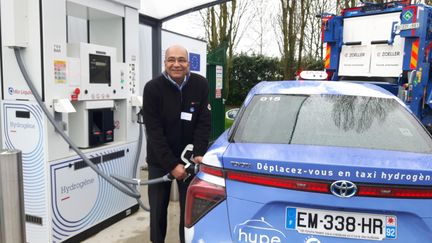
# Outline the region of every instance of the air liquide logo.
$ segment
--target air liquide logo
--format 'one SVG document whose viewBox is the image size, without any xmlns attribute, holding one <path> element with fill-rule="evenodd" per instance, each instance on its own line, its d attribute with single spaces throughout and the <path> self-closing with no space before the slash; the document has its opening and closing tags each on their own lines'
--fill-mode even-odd
<svg viewBox="0 0 432 243">
<path fill-rule="evenodd" d="M 259 220 L 248 220 L 242 223 L 235 226 L 234 230 L 234 234 L 236 242 L 260 243 L 275 243 L 286 242 L 286 236 L 280 231 L 276 229 L 270 224 L 264 220 L 264 217 Z"/>
<path fill-rule="evenodd" d="M 8 87 L 8 91 L 9 95 L 32 95 L 32 92 L 30 90 L 20 89 L 16 89 L 12 87 Z"/>
</svg>

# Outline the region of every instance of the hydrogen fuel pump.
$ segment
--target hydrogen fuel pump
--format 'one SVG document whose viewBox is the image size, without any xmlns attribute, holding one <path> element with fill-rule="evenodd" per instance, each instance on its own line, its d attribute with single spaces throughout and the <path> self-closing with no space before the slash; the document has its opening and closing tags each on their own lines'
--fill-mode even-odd
<svg viewBox="0 0 432 243">
<path fill-rule="evenodd" d="M 138 37 L 140 0 L 101 0 L 93 1 L 71 0 L 0 0 L 1 32 L 1 57 L 2 97 L 0 105 L 2 134 L 2 146 L 7 149 L 18 149 L 22 150 L 24 199 L 27 242 L 77 242 L 100 229 L 100 225 L 110 225 L 139 209 L 137 200 L 140 196 L 135 187 L 121 183 L 109 175 L 115 175 L 131 178 L 137 177 L 136 170 L 142 138 L 136 131 L 140 128 L 136 116 L 141 105 L 138 65 L 139 41 Z"/>
</svg>

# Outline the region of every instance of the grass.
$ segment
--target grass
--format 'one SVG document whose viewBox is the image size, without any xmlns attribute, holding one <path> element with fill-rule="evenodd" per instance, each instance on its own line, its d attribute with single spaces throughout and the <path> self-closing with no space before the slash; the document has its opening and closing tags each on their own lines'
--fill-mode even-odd
<svg viewBox="0 0 432 243">
<path fill-rule="evenodd" d="M 225 118 L 225 130 L 231 127 L 233 123 L 233 120 L 228 120 L 230 119 Z"/>
</svg>

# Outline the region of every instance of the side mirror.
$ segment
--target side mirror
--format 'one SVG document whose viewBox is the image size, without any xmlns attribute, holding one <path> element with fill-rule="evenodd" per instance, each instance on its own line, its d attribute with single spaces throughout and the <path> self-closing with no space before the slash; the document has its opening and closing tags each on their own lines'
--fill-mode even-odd
<svg viewBox="0 0 432 243">
<path fill-rule="evenodd" d="M 226 119 L 233 120 L 234 120 L 239 110 L 239 108 L 233 108 L 235 109 L 231 109 L 227 111 L 225 115 Z"/>
</svg>

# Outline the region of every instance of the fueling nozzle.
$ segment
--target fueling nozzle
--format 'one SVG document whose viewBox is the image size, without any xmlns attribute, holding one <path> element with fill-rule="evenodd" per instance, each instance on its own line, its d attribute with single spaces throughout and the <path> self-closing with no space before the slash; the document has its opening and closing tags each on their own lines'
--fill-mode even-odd
<svg viewBox="0 0 432 243">
<path fill-rule="evenodd" d="M 185 168 L 187 175 L 185 179 L 183 180 L 185 180 L 191 176 L 192 176 L 198 173 L 199 169 L 199 165 L 194 162 L 193 157 L 193 144 L 188 144 L 184 149 L 181 154 L 181 159 L 184 163 L 185 164 Z"/>
<path fill-rule="evenodd" d="M 181 154 L 181 159 L 184 164 L 185 172 L 186 170 L 187 176 L 183 179 L 184 181 L 186 180 L 191 176 L 192 176 L 198 173 L 199 169 L 199 164 L 196 164 L 193 159 L 193 144 L 188 144 L 184 149 Z M 176 179 L 170 174 L 168 174 L 168 178 L 171 180 L 172 180 Z"/>
</svg>

